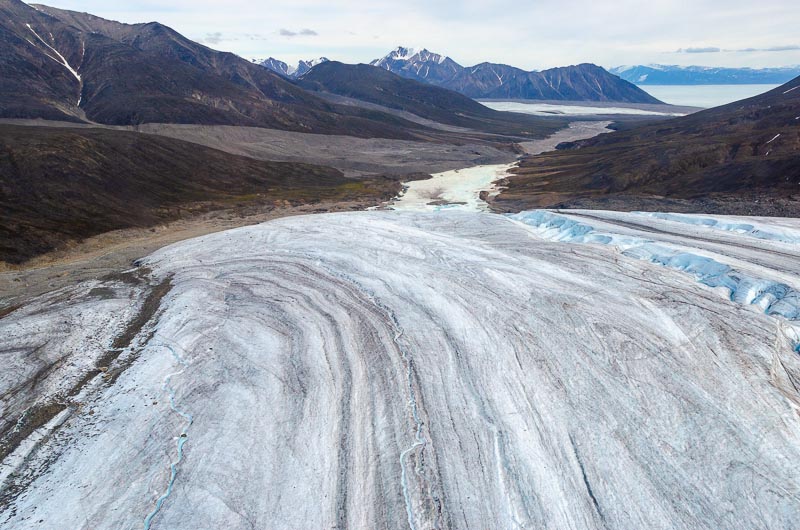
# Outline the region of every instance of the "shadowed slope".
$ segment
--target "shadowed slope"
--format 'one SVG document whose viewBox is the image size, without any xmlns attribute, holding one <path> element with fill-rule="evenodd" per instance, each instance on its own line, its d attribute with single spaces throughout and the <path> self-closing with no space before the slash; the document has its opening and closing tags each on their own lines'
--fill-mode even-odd
<svg viewBox="0 0 800 530">
<path fill-rule="evenodd" d="M 150 122 L 243 125 L 307 132 L 408 139 L 424 127 L 384 113 L 331 104 L 294 85 L 279 75 L 230 53 L 217 52 L 188 39 L 160 23 L 123 24 L 84 14 L 40 6 L 34 8 L 17 0 L 0 0 L 0 44 L 4 49 L 0 62 L 0 117 L 81 120 L 86 119 L 105 124 L 130 125 Z"/>
<path fill-rule="evenodd" d="M 492 110 L 471 99 L 456 92 L 414 80 L 405 78 L 383 69 L 368 65 L 351 65 L 330 61 L 316 66 L 298 80 L 298 84 L 310 90 L 332 93 L 412 113 L 418 116 L 444 124 L 499 134 L 529 137 L 550 133 L 566 123 L 562 120 L 529 116 Z"/>
<path fill-rule="evenodd" d="M 496 199 L 495 206 L 504 209 L 525 209 L 531 207 L 601 207 L 617 209 L 673 209 L 716 212 L 796 216 L 800 210 L 800 77 L 783 86 L 756 97 L 650 126 L 631 128 L 577 143 L 570 149 L 528 158 L 507 182 L 508 188 Z"/>
<path fill-rule="evenodd" d="M 96 129 L 65 129 L 34 127 L 0 126 L 0 261 L 19 262 L 67 242 L 115 229 L 163 223 L 199 211 L 229 207 L 244 203 L 269 203 L 276 200 L 311 202 L 323 199 L 347 199 L 374 196 L 387 198 L 397 191 L 398 184 L 383 180 L 354 182 L 344 178 L 338 170 L 298 163 L 265 162 L 234 155 L 175 139 L 144 134 Z"/>
</svg>

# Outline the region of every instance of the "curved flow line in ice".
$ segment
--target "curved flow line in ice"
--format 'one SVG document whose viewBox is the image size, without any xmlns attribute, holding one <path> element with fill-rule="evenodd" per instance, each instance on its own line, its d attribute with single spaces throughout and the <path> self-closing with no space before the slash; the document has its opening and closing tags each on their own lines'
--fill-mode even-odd
<svg viewBox="0 0 800 530">
<path fill-rule="evenodd" d="M 379 301 L 376 295 L 369 289 L 351 277 L 333 269 L 322 263 L 317 263 L 330 274 L 354 285 L 368 296 L 372 303 L 384 313 L 390 319 L 395 332 L 393 340 L 405 364 L 406 372 L 406 380 L 409 396 L 408 403 L 415 426 L 414 440 L 411 446 L 401 452 L 399 460 L 401 469 L 401 484 L 407 516 L 409 530 L 417 530 L 414 520 L 413 508 L 408 483 L 407 465 L 406 463 L 408 455 L 420 449 L 424 450 L 427 445 L 427 439 L 423 436 L 424 423 L 421 418 L 413 382 L 413 360 L 406 350 L 401 346 L 400 339 L 405 333 L 393 311 Z M 415 466 L 414 472 L 418 477 L 420 475 L 419 468 Z"/>
<path fill-rule="evenodd" d="M 171 495 L 177 474 L 177 469 L 183 458 L 183 448 L 188 439 L 188 428 L 192 425 L 193 421 L 192 415 L 178 408 L 175 403 L 175 389 L 171 386 L 170 382 L 172 378 L 183 373 L 189 364 L 169 345 L 163 343 L 159 344 L 168 350 L 179 364 L 183 367 L 180 371 L 167 375 L 164 379 L 163 391 L 169 394 L 170 409 L 185 419 L 186 423 L 179 436 L 177 442 L 177 457 L 175 461 L 170 464 L 170 477 L 165 491 L 157 500 L 154 508 L 146 517 L 144 523 L 144 530 L 150 530 L 154 518 L 159 512 L 167 498 Z"/>
<path fill-rule="evenodd" d="M 408 487 L 406 467 L 406 460 L 409 454 L 414 453 L 420 446 L 423 450 L 427 443 L 427 441 L 423 435 L 423 423 L 420 417 L 416 399 L 416 394 L 413 385 L 413 361 L 405 350 L 400 345 L 399 340 L 403 333 L 402 329 L 397 322 L 393 314 L 392 319 L 397 330 L 393 340 L 397 346 L 406 365 L 407 372 L 406 372 L 409 395 L 409 399 L 408 403 L 416 426 L 414 442 L 411 446 L 401 453 L 400 457 L 401 475 L 401 482 L 407 514 L 408 523 L 411 530 L 416 530 Z M 416 468 L 415 473 L 419 474 Z"/>
<path fill-rule="evenodd" d="M 632 214 L 655 218 L 662 220 L 703 227 L 716 230 L 733 232 L 745 236 L 764 240 L 781 242 L 791 244 L 796 244 L 800 243 L 800 237 L 778 231 L 775 231 L 749 222 L 739 221 L 725 221 L 699 215 L 655 212 L 631 212 Z"/>
</svg>

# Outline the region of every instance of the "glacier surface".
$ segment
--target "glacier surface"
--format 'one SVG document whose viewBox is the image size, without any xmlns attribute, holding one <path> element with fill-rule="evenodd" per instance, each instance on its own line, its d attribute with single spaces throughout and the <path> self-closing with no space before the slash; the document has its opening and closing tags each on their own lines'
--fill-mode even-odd
<svg viewBox="0 0 800 530">
<path fill-rule="evenodd" d="M 510 217 L 477 212 L 404 212 L 380 211 L 293 217 L 173 244 L 147 258 L 137 271 L 139 282 L 122 275 L 44 296 L 0 319 L 0 411 L 7 429 L 0 441 L 0 529 L 346 528 L 598 528 L 641 529 L 795 528 L 800 514 L 800 356 L 794 352 L 800 248 L 785 237 L 800 235 L 796 220 L 753 220 L 762 231 L 784 234 L 780 240 L 752 237 L 749 231 L 719 227 L 745 221 L 715 217 L 717 225 L 614 212 L 530 212 Z"/>
</svg>

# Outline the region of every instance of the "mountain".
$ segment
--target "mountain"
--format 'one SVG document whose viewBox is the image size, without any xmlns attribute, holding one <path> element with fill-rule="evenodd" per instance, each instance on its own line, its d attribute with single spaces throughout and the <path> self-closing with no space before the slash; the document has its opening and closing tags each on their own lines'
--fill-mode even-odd
<svg viewBox="0 0 800 530">
<path fill-rule="evenodd" d="M 238 209 L 238 205 L 277 201 L 359 200 L 375 204 L 399 191 L 399 183 L 361 173 L 359 181 L 347 180 L 337 169 L 294 163 L 304 155 L 293 155 L 288 163 L 263 162 L 200 145 L 215 133 L 243 138 L 262 138 L 258 134 L 240 127 L 192 128 L 197 144 L 159 136 L 156 127 L 129 127 L 147 124 L 240 126 L 337 136 L 340 146 L 355 138 L 412 140 L 439 144 L 436 149 L 445 152 L 490 146 L 513 157 L 520 139 L 544 136 L 563 126 L 562 121 L 495 112 L 455 92 L 408 80 L 368 65 L 369 74 L 356 78 L 367 85 L 349 93 L 364 100 L 352 101 L 335 93 L 344 93 L 344 78 L 333 76 L 327 83 L 313 76 L 317 69 L 329 66 L 323 59 L 300 63 L 309 79 L 301 84 L 237 56 L 209 49 L 158 23 L 124 24 L 81 13 L 25 4 L 17 0 L 0 0 L 0 119 L 73 121 L 75 127 L 0 125 L 0 261 L 18 263 L 74 241 L 119 228 L 152 226 L 197 212 Z M 325 137 L 301 142 L 308 146 L 324 145 Z M 360 158 L 361 167 L 372 167 L 369 153 Z M 390 151 L 396 144 L 384 142 L 373 149 Z M 448 123 L 470 126 L 470 130 L 451 128 Z M 137 133 L 114 126 L 123 126 L 155 134 Z M 222 150 L 227 140 L 216 140 Z"/>
<path fill-rule="evenodd" d="M 299 61 L 297 66 L 294 71 L 294 76 L 298 77 L 303 75 L 317 65 L 330 61 L 325 57 L 321 57 L 319 58 L 306 61 L 304 60 Z"/>
<path fill-rule="evenodd" d="M 516 135 L 529 137 L 547 134 L 564 125 L 558 121 L 545 122 L 539 118 L 533 119 L 526 115 L 495 111 L 459 93 L 398 75 L 386 70 L 363 64 L 352 65 L 329 61 L 314 68 L 298 79 L 298 85 L 309 90 L 321 93 L 333 94 L 409 113 L 438 123 L 504 135 Z"/>
<path fill-rule="evenodd" d="M 607 101 L 637 103 L 662 103 L 641 89 L 595 65 L 583 64 L 535 72 L 530 72 L 504 64 L 484 63 L 465 68 L 449 58 L 423 49 L 419 51 L 402 46 L 380 59 L 373 60 L 370 64 L 408 78 L 426 82 L 444 88 L 457 91 L 469 97 L 479 99 L 513 99 Z"/>
<path fill-rule="evenodd" d="M 81 76 L 70 66 L 68 60 L 75 64 L 82 58 L 82 45 L 72 30 L 59 22 L 16 0 L 0 0 L 0 45 L 4 51 L 0 55 L 0 117 L 57 119 L 71 121 L 80 121 L 78 109 L 82 88 Z M 53 41 L 58 39 L 62 53 L 56 53 L 49 44 L 40 37 L 41 33 Z M 43 26 L 47 28 L 46 32 L 42 31 Z"/>
<path fill-rule="evenodd" d="M 538 72 L 526 72 L 516 68 L 488 63 L 484 63 L 464 71 L 444 86 L 478 99 L 518 99 L 584 101 L 607 101 L 637 103 L 662 103 L 634 85 L 619 79 L 602 68 L 592 64 L 585 64 L 551 69 Z"/>
<path fill-rule="evenodd" d="M 159 224 L 199 212 L 242 205 L 261 205 L 286 200 L 300 203 L 342 199 L 388 199 L 399 190 L 399 184 L 381 179 L 352 182 L 335 169 L 298 163 L 267 162 L 230 154 L 184 141 L 153 135 L 107 129 L 34 127 L 0 125 L 0 261 L 18 263 L 71 241 L 78 240 L 110 230 Z"/>
<path fill-rule="evenodd" d="M 289 66 L 287 63 L 271 57 L 267 59 L 262 61 L 254 61 L 258 64 L 272 71 L 287 77 L 290 77 L 294 74 L 295 70 L 294 68 Z"/>
<path fill-rule="evenodd" d="M 398 47 L 383 58 L 374 60 L 369 64 L 405 77 L 437 85 L 446 83 L 460 73 L 464 68 L 450 58 L 429 51 L 425 49 L 418 51 L 412 48 Z"/>
<path fill-rule="evenodd" d="M 784 84 L 800 74 L 800 66 L 777 68 L 754 69 L 750 68 L 725 68 L 693 66 L 657 65 L 640 66 L 623 66 L 612 68 L 610 72 L 629 82 L 639 85 L 707 85 L 768 84 Z"/>
<path fill-rule="evenodd" d="M 657 104 L 661 102 L 634 85 L 593 64 L 583 64 L 546 70 L 539 72 L 530 72 L 507 65 L 487 63 L 465 68 L 450 58 L 424 49 L 419 50 L 405 47 L 399 47 L 382 58 L 371 61 L 371 65 L 406 78 L 455 91 L 473 99 L 515 99 L 593 101 L 604 101 Z M 301 62 L 295 70 L 284 62 L 271 58 L 260 63 L 265 67 L 289 77 L 298 78 L 304 75 L 313 64 Z M 327 61 L 323 58 L 318 61 Z"/>
<path fill-rule="evenodd" d="M 494 201 L 497 209 L 518 210 L 539 207 L 564 207 L 633 210 L 696 211 L 716 213 L 797 216 L 800 206 L 800 76 L 785 85 L 759 96 L 656 124 L 626 129 L 568 146 L 573 148 L 526 159 L 507 182 L 507 189 Z"/>
<path fill-rule="evenodd" d="M 257 62 L 262 66 L 282 75 L 291 78 L 296 78 L 303 75 L 316 65 L 329 61 L 329 59 L 325 57 L 321 57 L 317 59 L 309 60 L 302 60 L 298 62 L 297 66 L 291 66 L 287 63 L 271 57 L 263 61 Z"/>
<path fill-rule="evenodd" d="M 32 7 L 17 0 L 0 0 L 0 114 L 0 118 L 38 118 L 77 121 L 88 120 L 102 124 L 129 125 L 149 122 L 255 126 L 305 132 L 412 139 L 421 126 L 390 115 L 353 107 L 334 105 L 307 92 L 274 72 L 229 53 L 217 52 L 190 40 L 160 23 L 123 24 L 80 13 L 39 6 Z"/>
</svg>

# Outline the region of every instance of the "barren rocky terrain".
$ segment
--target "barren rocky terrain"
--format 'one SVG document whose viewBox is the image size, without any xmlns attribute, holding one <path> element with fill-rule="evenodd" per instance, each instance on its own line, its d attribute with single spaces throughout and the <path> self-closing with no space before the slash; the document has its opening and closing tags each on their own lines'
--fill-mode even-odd
<svg viewBox="0 0 800 530">
<path fill-rule="evenodd" d="M 797 217 L 800 213 L 800 83 L 799 78 L 768 92 L 748 99 L 663 122 L 641 126 L 626 125 L 615 133 L 576 143 L 563 150 L 524 160 L 506 183 L 506 189 L 492 205 L 500 211 L 517 211 L 533 208 L 579 208 L 663 211 Z"/>
</svg>

